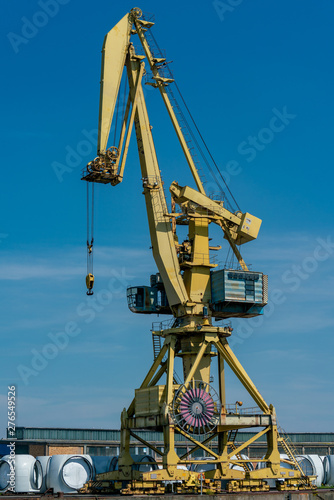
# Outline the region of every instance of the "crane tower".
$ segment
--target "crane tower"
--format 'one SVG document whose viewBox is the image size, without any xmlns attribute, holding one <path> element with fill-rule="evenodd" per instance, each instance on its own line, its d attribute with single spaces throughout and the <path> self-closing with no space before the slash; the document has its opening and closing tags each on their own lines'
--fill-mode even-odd
<svg viewBox="0 0 334 500">
<path fill-rule="evenodd" d="M 142 314 L 166 314 L 173 318 L 153 328 L 154 360 L 145 377 L 137 386 L 133 400 L 121 416 L 121 444 L 117 470 L 98 475 L 97 482 L 86 485 L 88 490 L 117 491 L 124 493 L 162 493 L 169 482 L 177 482 L 179 492 L 199 491 L 200 485 L 210 491 L 265 491 L 269 489 L 267 479 L 276 480 L 278 489 L 311 488 L 310 478 L 304 475 L 290 445 L 278 431 L 275 408 L 265 401 L 227 343 L 233 329 L 228 325 L 217 326 L 216 320 L 231 318 L 248 318 L 261 315 L 268 300 L 267 275 L 249 270 L 240 253 L 239 247 L 257 238 L 262 220 L 246 212 L 232 211 L 226 202 L 214 200 L 207 196 L 200 172 L 181 123 L 182 119 L 173 90 L 175 84 L 166 60 L 158 49 L 150 30 L 154 22 L 145 18 L 137 7 L 122 18 L 105 37 L 102 52 L 98 147 L 97 157 L 87 165 L 82 177 L 86 182 L 116 185 L 122 182 L 132 129 L 134 125 L 153 254 L 159 273 L 152 274 L 149 285 L 129 288 L 126 294 L 131 312 Z M 170 185 L 171 209 L 168 208 L 143 90 L 143 78 L 149 70 L 151 77 L 146 83 L 153 86 L 162 97 L 194 181 L 194 187 L 179 185 L 176 180 Z M 217 269 L 210 252 L 220 249 L 210 245 L 209 229 L 212 224 L 219 226 L 238 263 L 234 268 Z M 231 406 L 226 403 L 224 369 L 227 364 L 254 401 L 254 408 L 248 411 L 242 409 L 240 401 Z M 139 440 L 161 457 L 162 468 L 144 472 L 140 470 L 130 452 L 130 437 Z M 107 145 L 119 95 L 123 73 L 125 71 L 129 89 L 117 144 Z M 257 460 L 261 467 L 255 468 L 242 454 L 248 445 L 266 435 L 267 451 L 263 458 Z M 160 450 L 137 434 L 140 429 L 163 432 L 164 446 Z M 175 434 L 182 435 L 189 445 L 186 453 L 181 457 L 175 451 Z M 238 429 L 255 429 L 255 435 L 242 444 L 237 441 Z M 217 391 L 212 384 L 212 358 L 217 358 Z M 188 226 L 187 239 L 178 241 L 177 225 Z M 182 359 L 183 372 L 181 380 L 175 374 L 175 358 Z M 92 293 L 94 278 L 91 272 L 86 278 L 88 294 Z M 287 452 L 289 470 L 280 457 L 279 446 Z M 135 50 L 133 36 L 139 40 L 143 54 Z M 204 458 L 195 461 L 193 453 L 200 448 Z M 208 466 L 204 476 L 198 472 L 198 465 Z M 88 253 L 92 253 L 92 244 L 88 244 Z"/>
</svg>

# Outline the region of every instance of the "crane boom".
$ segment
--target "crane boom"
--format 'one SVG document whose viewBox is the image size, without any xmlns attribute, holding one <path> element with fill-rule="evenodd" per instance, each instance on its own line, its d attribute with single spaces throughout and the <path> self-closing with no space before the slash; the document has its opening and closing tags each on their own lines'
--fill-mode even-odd
<svg viewBox="0 0 334 500">
<path fill-rule="evenodd" d="M 165 286 L 168 299 L 170 306 L 177 306 L 185 304 L 188 300 L 188 295 L 183 282 L 174 241 L 172 229 L 169 218 L 165 196 L 148 115 L 142 88 L 139 84 L 135 120 L 135 127 L 141 171 L 151 239 L 153 255 Z M 137 59 L 132 46 L 129 51 L 127 67 L 131 96 L 135 95 L 135 84 L 140 66 L 145 64 Z"/>
<path fill-rule="evenodd" d="M 120 85 L 122 75 L 130 41 L 131 18 L 131 14 L 127 13 L 108 33 L 104 39 L 102 50 L 102 56 L 100 94 L 99 122 L 98 133 L 98 144 L 97 148 L 98 154 L 106 151 L 110 129 Z"/>
</svg>

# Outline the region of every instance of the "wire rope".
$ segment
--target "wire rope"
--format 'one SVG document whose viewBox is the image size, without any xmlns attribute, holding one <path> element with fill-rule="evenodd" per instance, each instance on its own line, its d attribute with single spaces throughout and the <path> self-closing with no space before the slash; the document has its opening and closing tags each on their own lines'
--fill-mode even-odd
<svg viewBox="0 0 334 500">
<path fill-rule="evenodd" d="M 175 86 L 188 113 L 191 120 L 192 121 L 197 132 L 218 173 L 226 187 L 226 188 L 238 209 L 241 210 L 226 181 L 212 155 L 205 140 L 198 127 L 191 113 L 175 80 L 174 79 Z M 223 189 L 219 182 L 210 165 L 198 142 L 181 109 L 180 110 L 181 114 L 187 128 L 201 156 L 205 163 L 218 186 L 222 193 L 225 194 Z M 161 56 L 163 55 L 161 50 L 152 32 L 150 30 L 150 35 L 159 52 Z M 172 73 L 170 69 L 166 63 L 166 68 L 170 76 L 173 77 Z M 175 101 L 177 102 L 175 98 L 174 96 Z"/>
</svg>

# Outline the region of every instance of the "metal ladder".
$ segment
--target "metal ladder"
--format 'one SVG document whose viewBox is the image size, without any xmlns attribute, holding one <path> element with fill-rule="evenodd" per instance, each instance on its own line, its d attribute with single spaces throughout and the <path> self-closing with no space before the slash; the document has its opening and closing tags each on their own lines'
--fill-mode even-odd
<svg viewBox="0 0 334 500">
<path fill-rule="evenodd" d="M 153 333 L 152 334 L 153 349 L 154 361 L 155 361 L 158 356 L 160 352 L 162 347 L 161 342 L 162 337 Z M 182 385 L 182 381 L 174 369 L 173 377 L 174 379 L 174 384 L 178 385 Z M 165 356 L 163 362 L 166 358 Z"/>
<path fill-rule="evenodd" d="M 228 436 L 228 441 L 231 449 L 234 451 L 238 448 L 237 447 L 235 444 L 235 440 L 238 432 L 238 429 L 231 429 Z M 242 462 L 240 465 L 243 467 L 246 472 L 250 472 L 252 470 L 249 465 L 248 462 Z M 235 454 L 238 459 L 239 460 L 243 460 L 243 459 L 240 453 L 237 453 Z"/>
<path fill-rule="evenodd" d="M 310 486 L 309 477 L 305 476 L 304 472 L 299 463 L 296 457 L 298 453 L 296 449 L 295 449 L 291 440 L 287 433 L 280 427 L 278 427 L 279 433 L 278 442 L 280 443 L 286 454 L 293 463 L 295 467 L 301 474 L 300 482 L 306 486 Z"/>
<path fill-rule="evenodd" d="M 153 333 L 152 334 L 153 350 L 154 362 L 158 356 L 160 352 L 162 347 L 161 342 L 161 338 L 160 336 Z"/>
</svg>

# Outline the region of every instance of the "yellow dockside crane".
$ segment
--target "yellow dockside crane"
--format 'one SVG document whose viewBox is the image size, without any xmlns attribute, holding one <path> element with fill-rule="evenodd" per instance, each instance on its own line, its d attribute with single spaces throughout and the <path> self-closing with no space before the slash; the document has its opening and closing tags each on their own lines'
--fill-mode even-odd
<svg viewBox="0 0 334 500">
<path fill-rule="evenodd" d="M 220 491 L 225 488 L 229 491 L 265 491 L 269 489 L 266 479 L 277 480 L 278 489 L 312 488 L 310 477 L 305 476 L 288 442 L 278 433 L 275 409 L 265 401 L 230 348 L 227 340 L 233 330 L 228 326 L 215 326 L 212 320 L 236 317 L 248 318 L 262 314 L 268 299 L 267 276 L 260 272 L 249 271 L 240 254 L 239 246 L 257 238 L 262 220 L 248 213 L 230 211 L 222 201 L 216 201 L 207 196 L 192 154 L 176 115 L 176 108 L 168 92 L 174 81 L 164 70 L 168 64 L 165 58 L 154 52 L 149 33 L 153 22 L 144 18 L 140 9 L 134 8 L 106 35 L 103 45 L 99 119 L 98 156 L 86 166 L 82 179 L 86 181 L 115 185 L 122 182 L 132 129 L 135 128 L 153 255 L 159 272 L 151 276 L 150 286 L 128 288 L 128 304 L 131 311 L 144 314 L 168 314 L 174 317 L 165 328 L 163 321 L 153 332 L 155 359 L 146 376 L 135 391 L 134 399 L 121 416 L 121 444 L 117 470 L 98 475 L 97 480 L 86 485 L 86 491 L 133 493 L 164 493 L 167 482 L 178 481 L 177 492 Z M 145 73 L 145 58 L 153 77 L 148 83 L 159 91 L 170 117 L 195 183 L 196 189 L 173 182 L 170 187 L 172 210 L 168 209 L 142 86 Z M 219 250 L 209 244 L 209 226 L 213 223 L 220 227 L 239 264 L 237 269 L 217 269 L 210 256 L 210 250 Z M 226 404 L 224 370 L 226 362 L 254 400 L 255 408 L 248 412 Z M 142 472 L 130 454 L 131 436 L 161 456 L 163 468 Z M 129 89 L 118 143 L 108 147 L 108 140 L 125 67 Z M 267 437 L 267 453 L 260 461 L 262 468 L 254 468 L 241 454 L 247 447 L 262 436 Z M 164 449 L 158 449 L 137 434 L 138 430 L 161 431 L 164 437 Z M 189 444 L 188 451 L 181 457 L 175 452 L 175 434 L 183 435 Z M 236 441 L 238 429 L 254 428 L 257 432 L 251 439 L 241 444 Z M 213 356 L 218 358 L 218 391 L 212 386 L 210 369 Z M 175 357 L 182 358 L 183 378 L 176 381 L 174 366 Z M 188 238 L 179 243 L 176 230 L 178 225 L 188 225 Z M 140 42 L 145 54 L 137 54 L 131 39 L 135 35 Z M 198 473 L 194 464 L 211 464 L 204 476 Z M 93 293 L 93 275 L 89 274 L 86 279 L 89 294 Z M 278 445 L 284 448 L 289 458 L 282 464 Z M 196 450 L 203 450 L 203 459 L 199 461 L 191 457 Z M 214 451 L 211 445 L 215 437 L 218 443 Z M 88 244 L 89 255 L 93 248 Z"/>
</svg>

